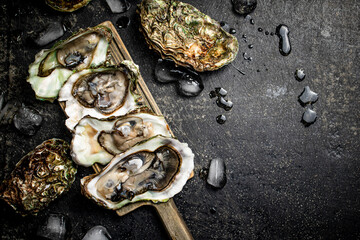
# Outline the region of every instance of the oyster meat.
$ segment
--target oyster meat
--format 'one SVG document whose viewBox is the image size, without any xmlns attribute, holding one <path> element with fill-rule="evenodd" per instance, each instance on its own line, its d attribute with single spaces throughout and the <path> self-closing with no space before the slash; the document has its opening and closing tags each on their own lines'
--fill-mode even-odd
<svg viewBox="0 0 360 240">
<path fill-rule="evenodd" d="M 107 164 L 116 154 L 120 154 L 133 146 L 139 142 L 160 134 L 167 137 L 171 137 L 168 126 L 163 116 L 158 116 L 151 113 L 142 113 L 142 112 L 114 118 L 98 119 L 91 117 L 85 117 L 76 125 L 71 146 L 71 154 L 74 161 L 78 164 L 84 166 L 90 166 L 95 163 Z"/>
<path fill-rule="evenodd" d="M 55 10 L 63 12 L 72 12 L 78 9 L 87 5 L 91 0 L 70 0 L 72 1 L 66 0 L 45 0 L 46 4 Z"/>
<path fill-rule="evenodd" d="M 61 89 L 59 93 L 59 101 L 64 101 L 66 105 L 65 112 L 69 118 L 66 121 L 66 126 L 71 130 L 73 130 L 77 123 L 85 116 L 89 116 L 101 119 L 113 116 L 121 116 L 139 107 L 138 100 L 140 100 L 140 96 L 135 93 L 136 85 L 139 74 L 138 66 L 131 61 L 125 60 L 117 67 L 112 67 L 89 69 L 84 70 L 74 74 L 71 76 Z"/>
<path fill-rule="evenodd" d="M 161 55 L 163 59 L 168 58 L 174 60 L 176 64 L 188 67 L 192 67 L 197 71 L 212 71 L 218 69 L 234 60 L 238 51 L 238 42 L 236 38 L 221 28 L 220 24 L 201 12 L 191 5 L 175 0 L 143 0 L 140 5 L 139 10 L 141 21 L 140 31 L 142 31 L 149 46 L 155 50 Z"/>
<path fill-rule="evenodd" d="M 126 204 L 144 200 L 150 200 L 154 202 L 162 202 L 166 201 L 182 190 L 194 167 L 194 155 L 186 143 L 182 143 L 173 138 L 168 138 L 161 136 L 156 136 L 148 140 L 139 143 L 122 154 L 116 155 L 106 167 L 99 173 L 84 177 L 81 181 L 82 194 L 93 200 L 98 204 L 109 209 L 118 209 Z"/>
<path fill-rule="evenodd" d="M 105 63 L 108 59 L 108 49 L 112 36 L 111 30 L 103 26 L 98 26 L 93 28 L 89 28 L 81 31 L 66 40 L 58 42 L 50 49 L 45 49 L 41 51 L 35 56 L 35 60 L 29 67 L 29 76 L 27 80 L 31 85 L 36 94 L 37 99 L 48 100 L 52 101 L 56 99 L 60 89 L 64 83 L 73 73 L 87 68 L 91 68 L 99 66 Z"/>
<path fill-rule="evenodd" d="M 74 181 L 77 170 L 75 166 L 69 157 L 69 145 L 64 140 L 58 139 L 50 139 L 37 146 L 34 150 L 30 152 L 19 161 L 11 174 L 9 179 L 5 180 L 0 186 L 0 197 L 10 205 L 18 212 L 23 215 L 31 214 L 35 215 L 61 194 L 69 190 L 71 185 Z"/>
</svg>

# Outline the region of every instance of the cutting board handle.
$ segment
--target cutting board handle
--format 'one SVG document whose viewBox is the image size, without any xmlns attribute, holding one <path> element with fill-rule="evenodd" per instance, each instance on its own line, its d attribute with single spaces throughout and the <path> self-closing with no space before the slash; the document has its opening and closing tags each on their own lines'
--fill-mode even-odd
<svg viewBox="0 0 360 240">
<path fill-rule="evenodd" d="M 153 205 L 156 209 L 171 239 L 176 240 L 193 240 L 193 238 L 186 225 L 183 219 L 179 213 L 177 208 L 172 198 L 171 199 L 166 202 L 167 203 L 155 204 Z"/>
</svg>

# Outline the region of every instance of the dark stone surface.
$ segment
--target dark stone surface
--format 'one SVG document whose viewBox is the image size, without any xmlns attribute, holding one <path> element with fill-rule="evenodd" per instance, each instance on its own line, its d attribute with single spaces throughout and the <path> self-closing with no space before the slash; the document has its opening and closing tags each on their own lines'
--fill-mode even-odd
<svg viewBox="0 0 360 240">
<path fill-rule="evenodd" d="M 65 117 L 58 104 L 38 101 L 26 80 L 28 66 L 40 49 L 27 40 L 33 33 L 40 30 L 50 21 L 62 21 L 68 29 L 63 38 L 82 27 L 94 26 L 106 20 L 114 22 L 121 16 L 129 16 L 131 22 L 128 28 L 118 30 L 135 62 L 139 65 L 144 79 L 175 134 L 181 141 L 188 142 L 195 153 L 195 176 L 175 198 L 177 206 L 195 239 L 351 239 L 360 238 L 360 123 L 359 76 L 360 2 L 351 0 L 323 0 L 319 1 L 275 0 L 260 1 L 252 16 L 255 21 L 255 26 L 232 11 L 231 0 L 206 1 L 196 0 L 185 0 L 219 21 L 224 21 L 236 29 L 240 47 L 239 56 L 232 64 L 246 73 L 242 76 L 231 64 L 215 72 L 201 73 L 206 88 L 198 97 L 189 99 L 178 96 L 174 85 L 165 85 L 155 82 L 153 74 L 158 56 L 147 47 L 143 37 L 139 32 L 135 3 L 125 14 L 112 14 L 105 1 L 94 0 L 86 7 L 74 13 L 56 13 L 41 1 L 2 0 L 0 4 L 0 91 L 8 90 L 8 99 L 16 97 L 27 105 L 35 107 L 45 119 L 35 136 L 29 137 L 19 134 L 14 127 L 0 126 L 0 181 L 8 176 L 20 158 L 46 139 L 57 137 L 70 141 L 71 137 L 64 124 Z M 79 168 L 77 178 L 70 191 L 62 196 L 36 217 L 21 218 L 1 200 L 0 205 L 0 234 L 3 239 L 31 239 L 39 225 L 50 212 L 62 213 L 69 217 L 72 226 L 71 239 L 81 239 L 88 229 L 96 225 L 105 225 L 114 239 L 166 239 L 166 233 L 152 208 L 143 207 L 123 217 L 118 217 L 115 212 L 102 209 L 81 195 L 79 183 L 80 178 L 90 173 L 90 169 Z M 201 168 L 208 167 L 211 158 L 221 157 L 226 161 L 227 183 L 222 190 L 212 190 L 198 175 Z M 304 110 L 296 98 L 306 85 L 319 94 L 319 100 L 313 106 L 318 115 L 317 121 L 306 129 L 300 121 Z M 280 54 L 278 36 L 264 35 L 264 31 L 274 32 L 279 23 L 289 26 L 292 51 L 286 58 Z M 217 107 L 214 99 L 210 99 L 208 93 L 217 87 L 224 87 L 235 107 L 229 112 Z M 308 77 L 302 82 L 295 81 L 294 72 L 297 68 L 304 68 Z M 225 124 L 219 125 L 215 119 L 220 114 L 226 114 L 227 120 Z M 246 61 L 241 57 L 244 51 L 253 61 Z M 240 37 L 247 34 L 247 43 Z M 261 33 L 256 30 L 260 27 L 265 30 Z"/>
</svg>

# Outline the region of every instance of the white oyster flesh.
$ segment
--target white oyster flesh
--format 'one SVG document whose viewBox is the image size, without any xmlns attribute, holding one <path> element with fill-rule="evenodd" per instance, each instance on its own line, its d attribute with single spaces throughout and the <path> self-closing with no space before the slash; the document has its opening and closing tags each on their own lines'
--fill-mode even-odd
<svg viewBox="0 0 360 240">
<path fill-rule="evenodd" d="M 71 145 L 71 154 L 73 159 L 77 164 L 88 167 L 95 163 L 106 164 L 116 155 L 125 151 L 139 142 L 150 138 L 156 135 L 162 135 L 167 137 L 171 137 L 168 126 L 163 116 L 159 116 L 149 113 L 134 113 L 119 117 L 107 119 L 98 119 L 86 116 L 77 124 L 74 130 L 73 139 Z"/>
<path fill-rule="evenodd" d="M 86 68 L 99 66 L 105 63 L 108 57 L 108 47 L 112 37 L 111 32 L 108 28 L 102 27 L 96 27 L 83 30 L 64 41 L 56 43 L 51 49 L 46 49 L 42 50 L 35 56 L 35 60 L 29 67 L 29 76 L 27 80 L 31 85 L 38 99 L 52 101 L 56 99 L 60 89 L 70 76 L 75 72 L 80 71 Z"/>
<path fill-rule="evenodd" d="M 180 192 L 192 173 L 194 166 L 194 155 L 186 143 L 182 143 L 175 139 L 161 136 L 156 136 L 146 141 L 139 143 L 122 154 L 116 155 L 106 167 L 99 173 L 84 177 L 81 181 L 82 192 L 89 198 L 92 199 L 100 205 L 109 209 L 118 209 L 126 204 L 144 200 L 150 200 L 154 202 L 163 202 Z"/>
<path fill-rule="evenodd" d="M 136 82 L 139 74 L 137 67 L 137 72 L 133 72 L 124 65 L 117 67 L 100 68 L 92 69 L 87 69 L 74 74 L 71 76 L 61 89 L 59 93 L 59 102 L 65 102 L 65 112 L 68 117 L 65 124 L 72 131 L 81 119 L 85 116 L 90 116 L 98 119 L 111 117 L 112 116 L 122 116 L 139 107 L 137 101 L 140 96 L 133 92 L 136 86 Z M 133 66 L 137 66 L 133 62 Z"/>
</svg>

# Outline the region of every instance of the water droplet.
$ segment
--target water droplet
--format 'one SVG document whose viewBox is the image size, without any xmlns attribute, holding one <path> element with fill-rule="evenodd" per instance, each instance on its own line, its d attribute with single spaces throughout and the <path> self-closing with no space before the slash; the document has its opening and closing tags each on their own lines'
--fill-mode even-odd
<svg viewBox="0 0 360 240">
<path fill-rule="evenodd" d="M 246 36 L 248 35 L 244 34 L 243 33 L 242 38 L 246 39 L 248 37 Z"/>
<path fill-rule="evenodd" d="M 217 94 L 216 92 L 212 90 L 212 92 L 211 90 L 209 94 L 210 98 L 214 98 L 218 95 Z"/>
<path fill-rule="evenodd" d="M 250 19 L 250 24 L 254 25 L 255 23 L 254 19 Z"/>
<path fill-rule="evenodd" d="M 223 188 L 225 185 L 227 180 L 226 177 L 226 168 L 225 163 L 222 159 L 218 158 L 216 158 L 211 160 L 208 176 L 207 181 L 208 184 L 216 188 Z"/>
<path fill-rule="evenodd" d="M 231 27 L 229 33 L 232 34 L 236 34 L 236 29 L 232 28 Z"/>
<path fill-rule="evenodd" d="M 315 103 L 318 99 L 318 94 L 310 90 L 309 86 L 306 86 L 304 89 L 304 90 L 299 97 L 299 100 L 302 105 L 310 104 Z"/>
<path fill-rule="evenodd" d="M 269 32 L 267 31 L 265 31 L 265 35 L 269 35 Z"/>
<path fill-rule="evenodd" d="M 314 111 L 308 106 L 305 111 L 302 117 L 302 121 L 305 126 L 308 126 L 315 122 L 317 118 L 317 115 L 315 111 Z"/>
<path fill-rule="evenodd" d="M 128 27 L 130 23 L 130 19 L 126 16 L 121 16 L 121 18 L 120 16 L 116 22 L 117 27 L 118 25 L 118 28 L 126 28 Z"/>
<path fill-rule="evenodd" d="M 262 28 L 258 28 L 258 31 L 261 32 L 264 30 Z"/>
<path fill-rule="evenodd" d="M 290 54 L 291 50 L 291 46 L 289 38 L 289 30 L 287 26 L 282 24 L 276 28 L 276 33 L 278 36 L 280 40 L 279 43 L 279 47 L 280 53 L 284 56 L 286 56 Z"/>
<path fill-rule="evenodd" d="M 217 95 L 217 96 L 221 95 L 219 96 L 225 97 L 227 94 L 227 92 L 224 88 L 220 87 L 219 88 L 215 88 L 215 92 Z"/>
<path fill-rule="evenodd" d="M 252 49 L 253 48 L 253 44 L 249 44 L 251 45 L 248 45 L 249 49 Z"/>
<path fill-rule="evenodd" d="M 113 13 L 123 13 L 130 9 L 131 5 L 127 0 L 106 0 L 106 1 L 112 12 Z"/>
<path fill-rule="evenodd" d="M 216 117 L 216 121 L 220 124 L 224 124 L 225 123 L 227 119 L 225 115 L 219 115 Z"/>
<path fill-rule="evenodd" d="M 295 77 L 297 81 L 301 81 L 304 80 L 306 75 L 305 74 L 304 70 L 302 69 L 296 69 L 295 73 Z"/>
<path fill-rule="evenodd" d="M 272 36 L 274 36 L 274 33 L 272 32 L 269 34 Z"/>
<path fill-rule="evenodd" d="M 231 110 L 233 106 L 233 103 L 231 101 L 227 100 L 226 100 L 222 97 L 220 95 L 216 101 L 217 105 L 222 108 L 226 110 L 227 111 Z"/>
<path fill-rule="evenodd" d="M 220 24 L 221 28 L 222 27 L 224 31 L 229 32 L 230 31 L 230 27 L 225 21 L 221 21 Z"/>
<path fill-rule="evenodd" d="M 247 53 L 243 53 L 243 59 L 248 61 L 252 61 L 252 57 L 249 57 L 248 58 Z"/>
<path fill-rule="evenodd" d="M 232 0 L 234 10 L 241 15 L 246 15 L 254 11 L 257 5 L 257 0 Z"/>
<path fill-rule="evenodd" d="M 215 214 L 217 211 L 215 207 L 211 207 L 210 209 L 210 213 Z"/>
</svg>

